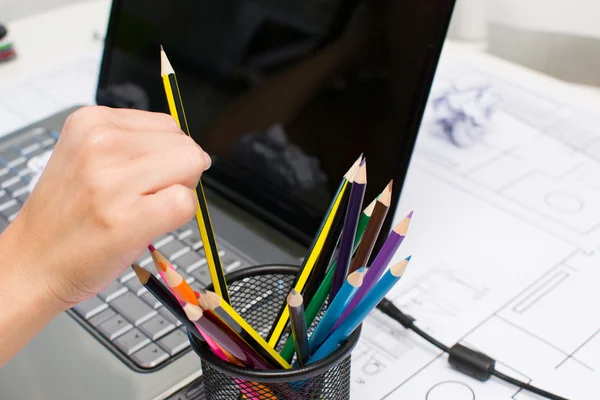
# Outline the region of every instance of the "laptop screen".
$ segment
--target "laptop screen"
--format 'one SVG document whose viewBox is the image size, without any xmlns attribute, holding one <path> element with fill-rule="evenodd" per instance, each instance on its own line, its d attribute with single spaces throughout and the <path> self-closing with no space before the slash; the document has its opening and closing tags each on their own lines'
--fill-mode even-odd
<svg viewBox="0 0 600 400">
<path fill-rule="evenodd" d="M 449 20 L 454 0 L 352 0 L 120 0 L 113 3 L 97 96 L 98 104 L 168 112 L 160 74 L 159 45 L 163 46 L 176 73 L 192 137 L 213 157 L 213 165 L 203 178 L 206 185 L 305 243 L 314 235 L 344 174 L 362 152 L 366 158 L 368 177 L 365 204 L 374 199 L 394 178 L 394 205 L 399 196 Z"/>
</svg>

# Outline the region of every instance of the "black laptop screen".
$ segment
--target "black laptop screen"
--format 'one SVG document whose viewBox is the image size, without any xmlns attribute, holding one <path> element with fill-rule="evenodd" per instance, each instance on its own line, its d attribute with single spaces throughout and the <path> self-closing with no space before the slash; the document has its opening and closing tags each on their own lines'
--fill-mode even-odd
<svg viewBox="0 0 600 400">
<path fill-rule="evenodd" d="M 115 0 L 108 29 L 97 98 L 98 104 L 168 112 L 160 74 L 159 45 L 163 46 L 176 72 L 192 136 L 213 158 L 213 165 L 203 179 L 208 186 L 306 242 L 314 234 L 344 174 L 362 152 L 367 158 L 368 181 L 365 202 L 370 202 L 391 179 L 395 179 L 394 196 L 397 200 L 406 172 L 422 113 L 450 16 L 453 0 L 372 0 L 366 1 L 312 0 Z"/>
</svg>

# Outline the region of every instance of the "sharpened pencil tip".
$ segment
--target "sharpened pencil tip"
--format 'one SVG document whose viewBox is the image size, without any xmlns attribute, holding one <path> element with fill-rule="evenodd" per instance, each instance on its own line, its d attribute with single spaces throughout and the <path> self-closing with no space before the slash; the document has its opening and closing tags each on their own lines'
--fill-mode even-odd
<svg viewBox="0 0 600 400">
<path fill-rule="evenodd" d="M 164 52 L 164 49 L 161 43 L 160 47 L 160 51 L 163 52 Z"/>
<path fill-rule="evenodd" d="M 148 281 L 150 277 L 150 272 L 146 270 L 142 267 L 135 263 L 131 265 L 138 279 L 142 285 L 145 285 Z"/>
<path fill-rule="evenodd" d="M 406 261 L 410 261 L 412 257 L 412 255 L 410 255 L 406 258 L 405 259 Z"/>
<path fill-rule="evenodd" d="M 150 244 L 149 246 L 148 244 L 148 248 L 150 252 L 152 252 L 156 251 L 156 249 L 154 245 Z"/>
<path fill-rule="evenodd" d="M 407 216 L 406 218 L 412 218 L 413 214 L 413 211 L 411 211 Z"/>
</svg>

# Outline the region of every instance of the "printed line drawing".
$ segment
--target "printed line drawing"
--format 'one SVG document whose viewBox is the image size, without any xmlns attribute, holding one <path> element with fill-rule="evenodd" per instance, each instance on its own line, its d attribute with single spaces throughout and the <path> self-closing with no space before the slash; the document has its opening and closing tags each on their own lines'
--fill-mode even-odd
<svg viewBox="0 0 600 400">
<path fill-rule="evenodd" d="M 560 270 L 562 271 L 557 271 L 552 275 L 548 277 L 537 285 L 529 294 L 513 307 L 514 311 L 520 314 L 526 311 L 547 294 L 549 293 L 569 277 L 568 271 Z"/>
<path fill-rule="evenodd" d="M 446 382 L 441 382 L 433 386 L 427 393 L 425 399 L 428 400 L 475 400 L 476 398 L 475 393 L 472 388 L 463 382 L 455 381 L 444 381 Z"/>
</svg>

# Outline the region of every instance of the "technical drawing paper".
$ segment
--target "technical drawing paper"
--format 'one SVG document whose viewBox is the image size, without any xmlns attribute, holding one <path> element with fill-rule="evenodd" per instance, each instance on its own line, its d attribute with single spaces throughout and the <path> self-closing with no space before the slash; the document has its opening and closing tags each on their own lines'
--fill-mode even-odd
<svg viewBox="0 0 600 400">
<path fill-rule="evenodd" d="M 398 211 L 398 219 L 411 209 L 415 210 L 409 233 L 395 259 L 413 255 L 407 274 L 389 297 L 405 312 L 416 318 L 418 325 L 449 346 L 460 341 L 497 358 L 500 371 L 570 399 L 587 399 L 600 397 L 600 314 L 596 310 L 600 302 L 600 108 L 595 113 L 578 108 L 562 97 L 545 94 L 552 87 L 541 87 L 538 93 L 496 72 L 451 57 L 442 59 L 434 85 L 440 82 L 460 85 L 471 79 L 487 80 L 502 99 L 492 124 L 479 143 L 470 148 L 461 148 L 427 130 L 428 120 L 424 119 Z M 420 399 L 433 400 L 512 399 L 525 400 L 542 398 L 492 378 L 485 384 L 454 371 L 440 351 L 377 312 L 365 322 L 361 342 L 353 355 L 352 398 Z"/>
</svg>

